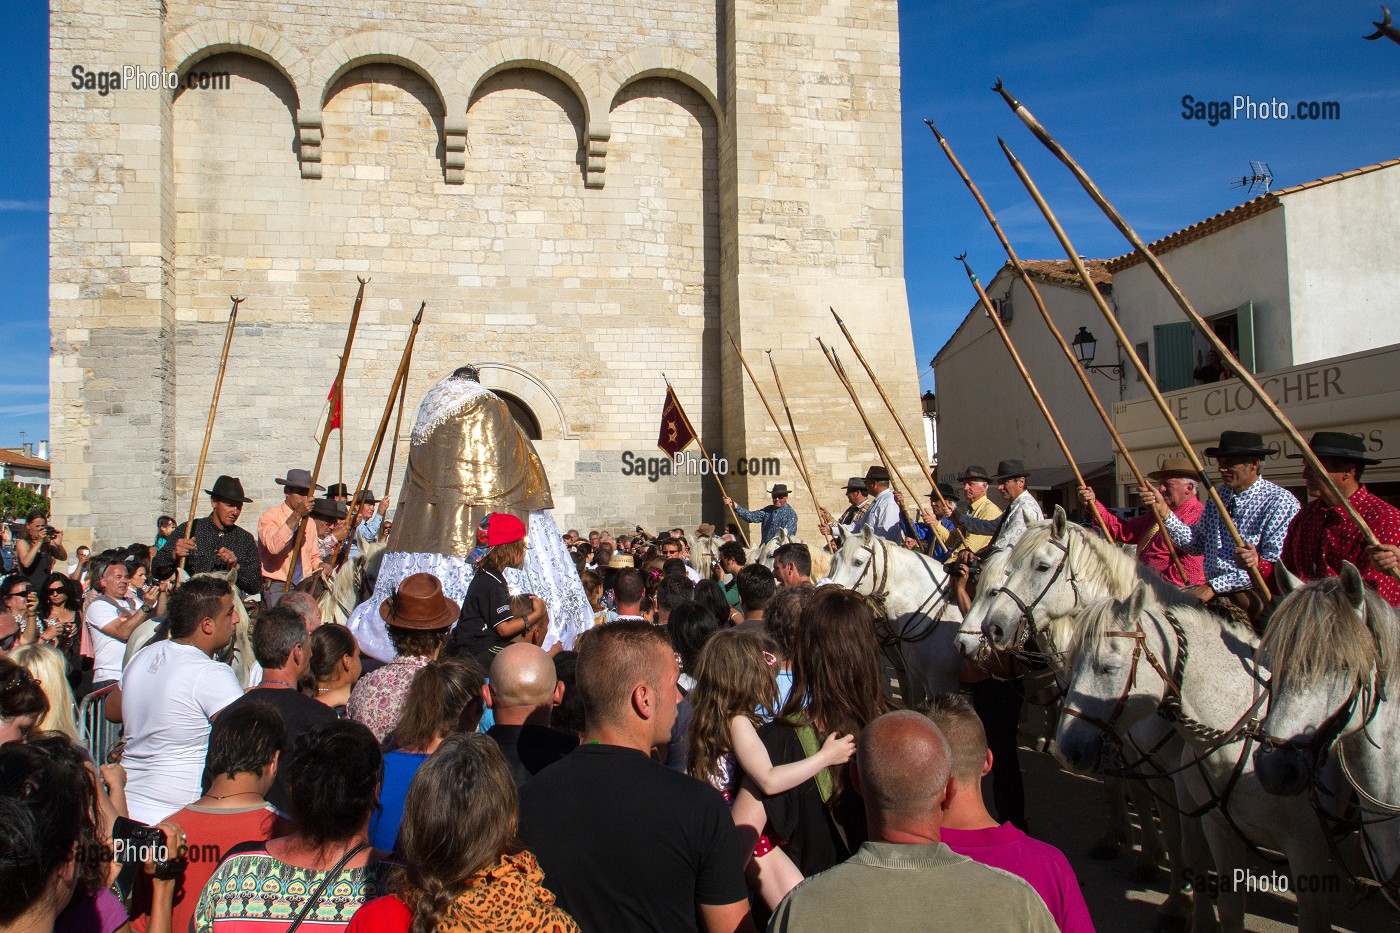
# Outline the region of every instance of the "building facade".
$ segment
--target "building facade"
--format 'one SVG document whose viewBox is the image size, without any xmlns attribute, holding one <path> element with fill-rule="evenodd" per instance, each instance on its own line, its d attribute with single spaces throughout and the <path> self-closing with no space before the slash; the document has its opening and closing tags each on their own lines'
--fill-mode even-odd
<svg viewBox="0 0 1400 933">
<path fill-rule="evenodd" d="M 871 462 L 873 451 L 853 413 L 833 403 L 832 378 L 814 337 L 841 340 L 827 306 L 843 311 L 910 426 L 920 411 L 903 273 L 898 28 L 896 0 L 831 5 L 813 0 L 644 0 L 630 5 L 373 0 L 51 0 L 51 429 L 56 523 L 105 540 L 128 540 L 158 513 L 187 509 L 232 294 L 243 296 L 205 475 L 239 474 L 260 510 L 278 495 L 272 478 L 315 459 L 315 431 L 338 364 L 358 275 L 371 279 L 346 377 L 344 468 L 334 437 L 322 476 L 357 478 L 414 312 L 425 301 L 398 450 L 401 470 L 416 399 L 463 362 L 481 366 L 483 383 L 506 396 L 538 439 L 562 523 L 667 526 L 726 519 L 710 478 L 634 469 L 653 457 L 667 378 L 711 453 L 730 461 L 729 493 L 758 505 L 771 482 L 802 485 L 725 335 L 732 334 L 762 376 L 763 350 L 773 349 L 815 482 L 839 483 Z M 777 475 L 739 475 L 737 466 L 776 458 Z M 811 502 L 794 499 L 812 536 Z"/>
</svg>

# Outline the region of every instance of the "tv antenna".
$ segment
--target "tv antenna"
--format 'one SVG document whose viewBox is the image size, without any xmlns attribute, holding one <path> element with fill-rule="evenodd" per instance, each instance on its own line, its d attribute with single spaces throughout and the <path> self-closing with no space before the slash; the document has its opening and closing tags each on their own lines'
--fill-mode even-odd
<svg viewBox="0 0 1400 933">
<path fill-rule="evenodd" d="M 1246 195 L 1252 195 L 1258 188 L 1263 193 L 1269 193 L 1274 176 L 1266 162 L 1250 160 L 1250 174 L 1238 177 L 1232 182 L 1231 188 L 1246 188 Z"/>
</svg>

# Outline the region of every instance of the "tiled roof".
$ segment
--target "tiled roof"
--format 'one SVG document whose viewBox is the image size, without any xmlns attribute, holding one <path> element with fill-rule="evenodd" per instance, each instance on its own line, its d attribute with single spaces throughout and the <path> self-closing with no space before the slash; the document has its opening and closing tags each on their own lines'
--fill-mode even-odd
<svg viewBox="0 0 1400 933">
<path fill-rule="evenodd" d="M 1375 171 L 1400 165 L 1400 159 L 1392 159 L 1270 192 L 1245 202 L 1233 208 L 1205 219 L 1148 244 L 1152 254 L 1159 255 L 1188 244 L 1227 227 L 1237 224 L 1271 210 L 1281 205 L 1281 198 L 1299 192 Z M 1138 252 L 1134 251 L 1110 260 L 1105 264 L 1110 273 L 1120 272 L 1143 261 Z"/>
<path fill-rule="evenodd" d="M 41 470 L 47 473 L 51 469 L 49 461 L 26 455 L 22 451 L 12 448 L 0 448 L 0 463 L 4 463 L 12 466 L 30 469 Z"/>
<path fill-rule="evenodd" d="M 1028 274 L 1050 283 L 1065 286 L 1083 288 L 1082 282 L 1071 261 L 1067 260 L 1023 260 L 1022 263 Z M 1096 286 L 1111 286 L 1113 278 L 1107 266 L 1107 260 L 1087 259 L 1082 261 Z"/>
</svg>

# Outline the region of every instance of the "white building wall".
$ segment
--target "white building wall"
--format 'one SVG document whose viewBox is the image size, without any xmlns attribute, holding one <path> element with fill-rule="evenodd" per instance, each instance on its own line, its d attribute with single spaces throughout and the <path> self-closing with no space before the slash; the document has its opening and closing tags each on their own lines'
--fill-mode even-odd
<svg viewBox="0 0 1400 933">
<path fill-rule="evenodd" d="M 1256 370 L 1261 371 L 1293 366 L 1293 332 L 1289 323 L 1289 285 L 1288 250 L 1285 243 L 1285 211 L 1276 208 L 1160 255 L 1161 262 L 1203 318 L 1226 313 L 1248 301 L 1253 303 Z M 1133 344 L 1149 344 L 1149 367 L 1154 377 L 1159 373 L 1153 334 L 1155 325 L 1188 320 L 1146 263 L 1139 263 L 1114 273 L 1114 294 L 1120 322 Z M 1127 376 L 1125 398 L 1130 400 L 1149 396 L 1146 387 L 1134 374 Z M 1102 340 L 1106 324 L 1094 331 Z"/>
<path fill-rule="evenodd" d="M 1400 243 L 1400 168 L 1392 167 L 1285 195 L 1283 212 L 1287 222 L 1288 289 L 1292 312 L 1293 365 L 1297 365 L 1400 343 L 1400 270 L 1395 244 Z"/>
<path fill-rule="evenodd" d="M 934 362 L 938 403 L 939 480 L 951 481 L 970 463 L 993 470 L 1000 459 L 1022 458 L 1029 470 L 1064 467 L 1064 458 L 1045 420 L 987 316 L 978 307 Z M 1111 440 L 1074 373 L 1043 322 L 1024 283 L 1003 269 L 985 289 L 993 300 L 1010 294 L 1014 317 L 1006 329 L 1077 461 L 1082 464 L 1112 459 Z M 1086 291 L 1037 281 L 1037 286 L 1058 328 L 1069 341 L 1080 326 L 1087 326 L 1100 340 L 1096 364 L 1110 365 L 1118 361 L 1113 341 L 1103 339 L 1107 328 Z M 1106 409 L 1120 399 L 1117 381 L 1091 372 L 1091 381 Z"/>
</svg>

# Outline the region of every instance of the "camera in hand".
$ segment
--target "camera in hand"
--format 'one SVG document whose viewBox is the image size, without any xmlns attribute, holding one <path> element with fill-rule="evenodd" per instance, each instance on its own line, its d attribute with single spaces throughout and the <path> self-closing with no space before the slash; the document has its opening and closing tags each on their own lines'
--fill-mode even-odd
<svg viewBox="0 0 1400 933">
<path fill-rule="evenodd" d="M 165 832 L 161 828 L 149 826 L 119 815 L 114 822 L 112 830 L 113 848 L 116 862 L 123 865 L 136 865 L 146 862 L 153 862 L 156 879 L 167 879 L 176 877 L 183 872 L 186 862 L 183 855 L 169 851 Z"/>
</svg>

